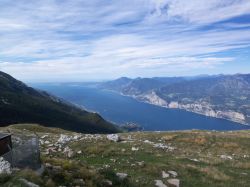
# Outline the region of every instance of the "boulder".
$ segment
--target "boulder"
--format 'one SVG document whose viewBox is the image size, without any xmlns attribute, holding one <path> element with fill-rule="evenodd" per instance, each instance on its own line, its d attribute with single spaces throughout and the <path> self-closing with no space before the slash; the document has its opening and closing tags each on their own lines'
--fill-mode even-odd
<svg viewBox="0 0 250 187">
<path fill-rule="evenodd" d="M 227 160 L 231 160 L 234 159 L 230 156 L 225 155 L 221 155 L 220 158 L 223 159 Z"/>
<path fill-rule="evenodd" d="M 177 187 L 179 187 L 180 183 L 180 180 L 178 179 L 168 179 L 167 182 L 171 185 Z"/>
<path fill-rule="evenodd" d="M 178 176 L 177 172 L 173 171 L 169 171 L 167 172 L 173 176 L 173 177 L 177 177 Z"/>
<path fill-rule="evenodd" d="M 112 181 L 111 181 L 107 179 L 103 181 L 104 186 L 112 186 L 113 185 Z"/>
<path fill-rule="evenodd" d="M 11 166 L 11 164 L 7 161 L 3 159 L 5 158 L 1 157 L 0 158 L 0 174 L 6 173 L 7 174 L 11 174 L 12 173 Z"/>
<path fill-rule="evenodd" d="M 72 150 L 73 149 L 68 148 L 70 147 L 65 147 L 63 153 L 69 158 L 73 157 L 74 153 Z"/>
<path fill-rule="evenodd" d="M 116 173 L 116 176 L 121 180 L 123 180 L 127 178 L 128 176 L 128 174 L 124 173 Z"/>
<path fill-rule="evenodd" d="M 162 178 L 167 178 L 171 175 L 170 174 L 165 172 L 166 171 L 162 171 Z"/>
<path fill-rule="evenodd" d="M 167 185 L 166 185 L 161 181 L 163 180 L 155 180 L 155 186 L 158 187 L 167 187 Z"/>
<path fill-rule="evenodd" d="M 121 140 L 120 139 L 119 135 L 115 134 L 109 134 L 108 136 L 107 134 L 107 139 L 111 141 L 117 142 Z"/>
</svg>

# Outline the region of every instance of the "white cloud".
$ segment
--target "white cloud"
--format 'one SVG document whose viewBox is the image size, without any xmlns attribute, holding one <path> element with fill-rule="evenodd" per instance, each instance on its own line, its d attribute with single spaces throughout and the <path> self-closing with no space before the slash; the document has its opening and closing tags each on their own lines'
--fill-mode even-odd
<svg viewBox="0 0 250 187">
<path fill-rule="evenodd" d="M 9 73 L 23 80 L 76 80 L 110 78 L 122 76 L 161 76 L 168 73 L 177 74 L 184 72 L 189 73 L 195 70 L 203 70 L 207 68 L 214 68 L 238 60 L 230 55 L 230 50 L 248 48 L 250 44 L 250 32 L 249 23 L 228 22 L 219 24 L 219 27 L 213 27 L 213 23 L 230 19 L 236 16 L 242 16 L 250 13 L 250 0 L 191 0 L 187 1 L 177 0 L 132 0 L 122 1 L 112 0 L 107 2 L 98 0 L 86 1 L 82 0 L 68 1 L 44 0 L 31 1 L 19 0 L 15 1 L 5 0 L 0 0 L 0 55 L 0 69 Z M 212 27 L 204 31 L 204 26 Z"/>
</svg>

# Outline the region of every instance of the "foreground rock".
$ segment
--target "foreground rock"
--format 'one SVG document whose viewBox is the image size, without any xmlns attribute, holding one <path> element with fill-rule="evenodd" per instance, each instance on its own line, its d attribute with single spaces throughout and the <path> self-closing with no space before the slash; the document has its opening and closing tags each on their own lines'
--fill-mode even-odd
<svg viewBox="0 0 250 187">
<path fill-rule="evenodd" d="M 171 175 L 170 174 L 165 172 L 166 171 L 162 171 L 162 178 L 167 178 Z"/>
<path fill-rule="evenodd" d="M 175 187 L 179 187 L 180 185 L 180 180 L 178 179 L 169 179 L 167 180 L 169 184 L 175 186 Z"/>
<path fill-rule="evenodd" d="M 11 174 L 12 173 L 11 166 L 11 164 L 7 161 L 3 159 L 5 158 L 1 157 L 0 158 L 0 174 L 5 174 L 3 173 L 7 174 Z"/>
<path fill-rule="evenodd" d="M 128 174 L 124 173 L 116 173 L 116 176 L 119 177 L 120 180 L 123 180 L 127 178 L 128 176 Z"/>
<path fill-rule="evenodd" d="M 177 172 L 173 171 L 169 171 L 167 172 L 173 176 L 173 177 L 177 177 L 178 176 Z"/>
<path fill-rule="evenodd" d="M 120 137 L 116 134 L 109 134 L 108 136 L 107 134 L 107 139 L 111 141 L 118 142 L 120 141 Z"/>
<path fill-rule="evenodd" d="M 168 187 L 160 180 L 155 180 L 155 186 L 158 187 Z"/>
</svg>

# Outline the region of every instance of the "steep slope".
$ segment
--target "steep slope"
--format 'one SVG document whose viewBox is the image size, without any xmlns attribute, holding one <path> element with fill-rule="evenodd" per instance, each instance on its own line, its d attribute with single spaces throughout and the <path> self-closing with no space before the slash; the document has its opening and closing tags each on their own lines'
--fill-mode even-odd
<svg viewBox="0 0 250 187">
<path fill-rule="evenodd" d="M 124 89 L 123 88 L 127 86 L 133 79 L 130 79 L 126 77 L 121 77 L 121 78 L 114 80 L 101 83 L 99 85 L 100 88 L 107 89 L 120 92 Z"/>
<path fill-rule="evenodd" d="M 45 126 L 54 127 L 59 127 L 68 130 L 80 132 L 97 133 L 107 133 L 118 132 L 117 128 L 108 122 L 107 122 L 100 116 L 98 114 L 90 113 L 46 93 L 46 92 L 36 90 L 15 79 L 6 73 L 0 72 L 0 125 L 3 126 L 10 124 L 17 123 L 37 123 L 41 124 Z"/>
<path fill-rule="evenodd" d="M 212 77 L 197 79 L 199 80 L 186 81 L 176 84 L 174 84 L 160 88 L 156 92 L 157 95 L 168 103 L 169 103 L 169 107 L 180 108 L 189 110 L 195 112 L 208 115 L 208 116 L 219 117 L 229 119 L 237 122 L 244 123 L 250 123 L 250 75 L 242 75 L 238 74 L 236 75 L 229 75 L 227 76 L 223 75 L 216 77 Z"/>
<path fill-rule="evenodd" d="M 186 77 L 166 77 L 144 78 L 130 79 L 130 81 L 125 84 L 121 83 L 119 92 L 126 95 L 131 96 L 141 101 L 169 108 L 178 108 L 201 114 L 207 115 L 208 116 L 222 118 L 237 122 L 244 124 L 250 124 L 250 74 L 238 74 L 234 75 L 222 75 L 208 76 Z M 112 90 L 112 80 L 107 88 Z"/>
<path fill-rule="evenodd" d="M 167 85 L 183 81 L 185 79 L 181 77 L 166 77 L 142 78 L 131 79 L 129 78 L 123 77 L 113 81 L 109 81 L 101 84 L 100 87 L 103 88 L 111 90 L 117 91 L 125 95 L 132 95 L 136 96 L 154 89 L 157 89 Z"/>
</svg>

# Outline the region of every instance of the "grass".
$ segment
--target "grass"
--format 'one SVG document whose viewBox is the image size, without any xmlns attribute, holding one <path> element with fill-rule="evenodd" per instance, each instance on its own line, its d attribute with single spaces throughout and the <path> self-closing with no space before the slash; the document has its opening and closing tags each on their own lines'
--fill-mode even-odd
<svg viewBox="0 0 250 187">
<path fill-rule="evenodd" d="M 107 140 L 105 135 L 93 135 L 92 138 L 85 138 L 75 141 L 71 141 L 64 145 L 70 147 L 75 153 L 73 157 L 69 159 L 66 155 L 61 152 L 56 152 L 49 155 L 45 154 L 48 144 L 41 145 L 42 163 L 48 163 L 54 167 L 59 168 L 57 172 L 46 169 L 43 175 L 37 177 L 30 172 L 32 176 L 26 175 L 25 171 L 20 171 L 10 176 L 1 177 L 0 185 L 7 184 L 11 181 L 16 182 L 18 177 L 22 177 L 41 186 L 56 186 L 63 185 L 70 186 L 75 184 L 79 179 L 83 179 L 86 186 L 106 186 L 105 180 L 111 180 L 114 186 L 154 186 L 154 180 L 162 180 L 168 187 L 167 179 L 163 179 L 161 175 L 162 171 L 167 171 L 172 170 L 178 173 L 177 179 L 180 179 L 181 186 L 188 187 L 202 186 L 203 187 L 225 187 L 234 187 L 238 186 L 245 187 L 250 186 L 250 131 L 219 132 L 203 131 L 181 131 L 179 132 L 151 132 L 123 133 L 119 135 L 123 141 L 117 143 Z M 53 144 L 58 140 L 60 134 L 65 134 L 73 136 L 77 134 L 75 133 L 32 125 L 20 125 L 7 127 L 12 133 L 20 133 L 25 128 L 27 133 L 36 131 L 39 136 L 47 135 L 46 140 Z M 146 142 L 160 143 L 176 148 L 172 151 L 154 147 L 152 144 Z M 128 174 L 127 180 L 122 181 L 115 175 L 119 172 Z M 221 155 L 229 156 L 233 159 L 222 159 Z M 139 151 L 132 151 L 132 147 L 139 148 Z M 81 135 L 81 137 L 86 137 L 89 135 Z M 0 130 L 6 130 L 7 128 L 3 128 Z M 75 152 L 83 151 L 79 154 Z"/>
</svg>

